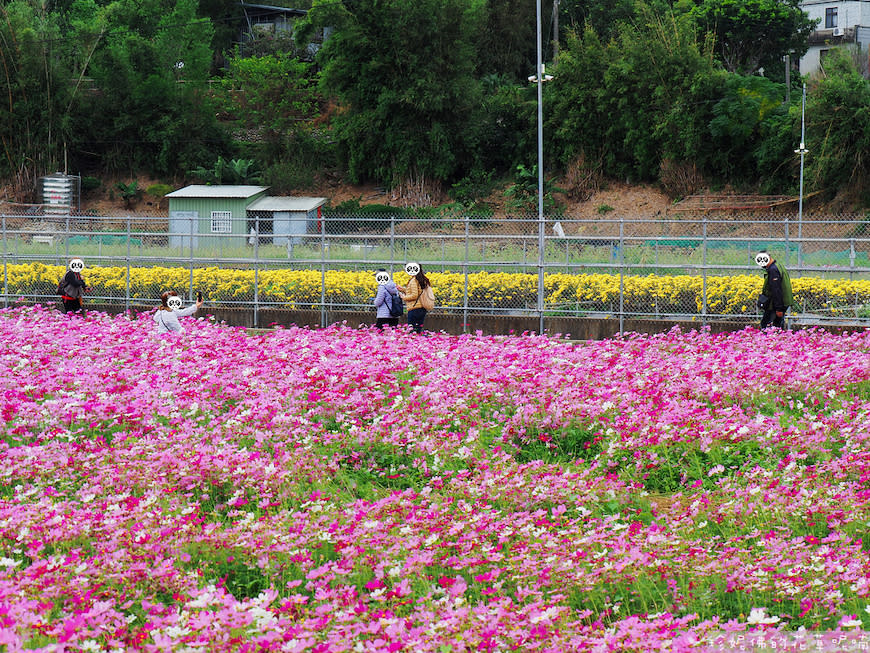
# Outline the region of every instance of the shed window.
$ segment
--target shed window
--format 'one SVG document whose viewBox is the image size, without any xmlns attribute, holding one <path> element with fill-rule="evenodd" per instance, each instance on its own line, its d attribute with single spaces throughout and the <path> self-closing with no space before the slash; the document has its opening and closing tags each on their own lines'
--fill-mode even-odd
<svg viewBox="0 0 870 653">
<path fill-rule="evenodd" d="M 212 211 L 211 216 L 211 233 L 232 233 L 232 213 L 229 211 Z"/>
<path fill-rule="evenodd" d="M 826 8 L 825 13 L 825 28 L 834 28 L 838 26 L 837 18 L 838 18 L 838 7 L 833 7 L 831 8 Z"/>
</svg>

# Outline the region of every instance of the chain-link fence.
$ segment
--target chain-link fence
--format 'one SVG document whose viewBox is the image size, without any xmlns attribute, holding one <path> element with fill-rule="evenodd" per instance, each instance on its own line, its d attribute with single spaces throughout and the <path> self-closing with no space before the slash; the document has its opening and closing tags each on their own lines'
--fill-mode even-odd
<svg viewBox="0 0 870 653">
<path fill-rule="evenodd" d="M 862 216 L 795 216 L 746 214 L 689 216 L 680 214 L 633 220 L 605 214 L 593 220 L 436 214 L 353 215 L 324 212 L 320 217 L 279 221 L 271 215 L 252 214 L 239 219 L 227 215 L 155 217 L 51 216 L 2 214 L 3 303 L 57 301 L 56 287 L 71 257 L 84 259 L 89 302 L 131 307 L 156 305 L 160 292 L 171 289 L 190 299 L 200 290 L 211 305 L 251 310 L 257 325 L 259 310 L 276 308 L 320 311 L 324 325 L 334 311 L 372 311 L 376 269 L 387 269 L 401 285 L 406 282 L 404 263 L 418 261 L 434 284 L 438 312 L 467 316 L 474 314 L 518 315 L 539 317 L 542 329 L 548 317 L 571 316 L 693 319 L 701 323 L 758 315 L 756 299 L 761 287 L 761 271 L 753 264 L 756 251 L 766 249 L 789 270 L 800 309 L 793 321 L 870 324 L 870 218 Z"/>
</svg>

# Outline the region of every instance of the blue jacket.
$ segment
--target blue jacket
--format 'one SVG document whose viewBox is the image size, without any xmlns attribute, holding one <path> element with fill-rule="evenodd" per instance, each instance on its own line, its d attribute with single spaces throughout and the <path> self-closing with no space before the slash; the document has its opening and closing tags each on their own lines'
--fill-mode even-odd
<svg viewBox="0 0 870 653">
<path fill-rule="evenodd" d="M 398 295 L 398 291 L 394 281 L 390 280 L 385 285 L 378 285 L 377 293 L 374 299 L 374 305 L 377 310 L 376 318 L 390 318 L 390 304 L 389 295 Z"/>
</svg>

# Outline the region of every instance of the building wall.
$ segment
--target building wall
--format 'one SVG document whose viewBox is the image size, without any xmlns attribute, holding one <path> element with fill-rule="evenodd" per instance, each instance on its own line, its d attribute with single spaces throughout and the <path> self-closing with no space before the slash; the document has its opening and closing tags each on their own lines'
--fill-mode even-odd
<svg viewBox="0 0 870 653">
<path fill-rule="evenodd" d="M 838 11 L 838 27 L 844 28 L 859 25 L 870 25 L 870 3 L 854 0 L 837 1 L 825 0 L 806 0 L 800 5 L 811 19 L 819 19 L 818 30 L 825 30 L 826 9 L 835 7 Z"/>
<path fill-rule="evenodd" d="M 228 244 L 239 245 L 244 244 L 247 233 L 246 223 L 247 213 L 246 209 L 247 205 L 265 195 L 265 191 L 247 198 L 169 198 L 170 246 L 190 246 L 190 229 L 189 216 L 193 215 L 197 216 L 193 246 L 195 248 L 202 245 Z M 225 211 L 230 212 L 229 233 L 240 237 L 236 239 L 223 235 L 213 235 L 212 226 L 212 215 L 213 211 Z"/>
<path fill-rule="evenodd" d="M 862 52 L 867 50 L 868 44 L 868 29 L 870 29 L 870 2 L 854 0 L 837 1 L 825 0 L 805 0 L 800 5 L 810 18 L 819 21 L 816 29 L 819 34 L 830 35 L 832 30 L 825 27 L 826 9 L 831 8 L 837 8 L 837 27 L 844 29 L 856 29 L 855 38 L 846 40 L 839 37 L 832 37 L 828 43 L 811 46 L 800 62 L 800 74 L 805 75 L 812 74 L 819 69 L 823 51 L 833 48 L 846 46 L 851 47 L 858 47 Z"/>
</svg>

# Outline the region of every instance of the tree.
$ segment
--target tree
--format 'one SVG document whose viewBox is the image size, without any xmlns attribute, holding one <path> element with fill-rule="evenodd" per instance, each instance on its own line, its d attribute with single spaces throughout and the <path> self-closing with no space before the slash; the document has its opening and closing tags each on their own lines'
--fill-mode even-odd
<svg viewBox="0 0 870 653">
<path fill-rule="evenodd" d="M 333 25 L 335 30 L 317 56 L 322 68 L 322 89 L 336 97 L 341 106 L 332 123 L 352 180 L 370 178 L 395 186 L 406 182 L 447 181 L 467 164 L 470 154 L 465 144 L 473 123 L 480 97 L 479 84 L 474 76 L 474 39 L 483 15 L 481 2 L 456 0 L 351 0 L 344 3 L 322 0 L 308 14 L 312 25 Z"/>
<path fill-rule="evenodd" d="M 782 69 L 782 59 L 787 53 L 799 58 L 808 50 L 808 36 L 815 29 L 816 21 L 811 20 L 801 8 L 801 0 L 700 0 L 690 13 L 698 19 L 699 27 L 716 35 L 716 54 L 727 71 L 747 75 L 755 74 L 761 69 L 771 72 L 777 72 Z"/>
<path fill-rule="evenodd" d="M 656 179 L 663 159 L 679 162 L 694 161 L 706 146 L 715 68 L 709 44 L 699 46 L 693 23 L 688 17 L 674 14 L 660 15 L 645 9 L 635 24 L 624 23 L 616 37 L 605 45 L 590 27 L 583 34 L 571 37 L 561 54 L 554 81 L 545 87 L 545 99 L 550 147 L 561 164 L 568 166 L 578 157 L 601 159 L 604 173 L 621 178 Z"/>
<path fill-rule="evenodd" d="M 808 86 L 806 113 L 806 145 L 810 152 L 807 158 L 809 188 L 835 190 L 842 188 L 864 193 L 862 200 L 865 205 L 870 205 L 870 193 L 864 189 L 870 188 L 870 129 L 870 82 L 864 78 L 854 64 L 848 52 L 832 49 L 824 63 L 824 74 Z"/>
<path fill-rule="evenodd" d="M 36 177 L 62 168 L 64 145 L 68 138 L 70 122 L 68 113 L 70 92 L 68 60 L 58 42 L 60 27 L 56 16 L 47 11 L 43 4 L 32 4 L 26 0 L 14 0 L 0 7 L 0 177 L 11 179 L 22 196 L 33 188 Z"/>
<path fill-rule="evenodd" d="M 525 82 L 528 76 L 534 73 L 536 62 L 536 24 L 535 3 L 524 0 L 488 0 L 485 6 L 484 17 L 476 42 L 477 48 L 477 76 L 493 75 L 502 76 L 514 83 Z"/>
<path fill-rule="evenodd" d="M 307 121 L 319 114 L 321 97 L 317 90 L 318 77 L 311 64 L 301 61 L 289 54 L 280 52 L 264 56 L 243 57 L 236 55 L 230 59 L 228 71 L 220 83 L 225 98 L 224 107 L 229 114 L 235 117 L 246 127 L 261 129 L 271 141 L 296 131 Z"/>
<path fill-rule="evenodd" d="M 776 148 L 773 143 L 768 143 L 765 135 L 773 123 L 788 114 L 788 107 L 783 104 L 784 86 L 760 76 L 745 76 L 723 72 L 718 74 L 715 86 L 716 99 L 712 106 L 712 114 L 709 124 L 710 139 L 707 146 L 699 155 L 699 163 L 722 179 L 731 180 L 769 179 L 781 176 L 780 181 L 788 185 L 789 180 L 779 172 L 780 164 L 790 161 L 790 153 L 795 148 L 788 137 L 779 141 L 784 147 Z M 766 160 L 774 152 L 778 152 L 774 160 Z M 761 158 L 765 159 L 765 165 L 757 165 Z"/>
<path fill-rule="evenodd" d="M 128 173 L 132 170 L 143 169 L 157 175 L 171 175 L 214 158 L 215 152 L 224 148 L 224 139 L 218 128 L 207 86 L 212 56 L 210 45 L 213 29 L 208 21 L 197 17 L 197 0 L 144 0 L 114 0 L 100 9 L 105 25 L 104 34 L 84 70 L 93 81 L 94 92 L 80 98 L 75 136 L 80 146 L 75 154 L 77 162 L 84 169 L 97 168 L 116 173 Z M 71 15 L 85 15 L 94 0 L 74 0 Z"/>
</svg>

